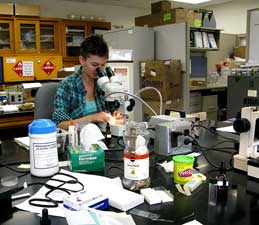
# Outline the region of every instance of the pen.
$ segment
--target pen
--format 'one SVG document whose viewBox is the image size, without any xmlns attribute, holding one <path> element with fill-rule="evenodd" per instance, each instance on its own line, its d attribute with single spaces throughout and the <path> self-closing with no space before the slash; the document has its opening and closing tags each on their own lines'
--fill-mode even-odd
<svg viewBox="0 0 259 225">
<path fill-rule="evenodd" d="M 17 200 L 29 197 L 32 195 L 29 193 L 23 193 L 25 194 L 16 195 L 12 195 L 11 198 L 13 200 Z"/>
</svg>

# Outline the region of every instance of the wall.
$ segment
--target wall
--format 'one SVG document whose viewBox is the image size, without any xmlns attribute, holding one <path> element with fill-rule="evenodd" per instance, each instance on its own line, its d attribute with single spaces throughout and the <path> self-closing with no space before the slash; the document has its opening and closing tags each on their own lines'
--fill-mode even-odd
<svg viewBox="0 0 259 225">
<path fill-rule="evenodd" d="M 259 1 L 257 0 L 234 0 L 231 2 L 227 3 L 209 7 L 208 9 L 212 9 L 214 12 L 217 23 L 217 28 L 222 29 L 224 33 L 237 34 L 239 34 L 246 33 L 246 29 L 247 11 L 249 9 L 259 8 Z"/>
<path fill-rule="evenodd" d="M 150 13 L 150 9 L 142 9 L 121 7 L 96 4 L 77 2 L 78 1 L 71 2 L 73 1 L 55 0 L 14 0 L 16 1 L 8 0 L 1 0 L 1 2 L 9 2 L 29 4 L 39 4 L 41 7 L 41 16 L 44 17 L 69 18 L 68 17 L 69 14 L 82 15 L 94 15 L 101 16 L 105 17 L 106 21 L 112 22 L 112 26 L 119 26 L 123 25 L 125 27 L 134 26 L 134 18 L 138 16 L 144 15 Z"/>
<path fill-rule="evenodd" d="M 1 2 L 9 2 L 31 4 L 41 4 L 41 16 L 46 17 L 52 17 L 67 18 L 68 14 L 83 15 L 94 15 L 101 16 L 105 17 L 107 21 L 112 22 L 112 26 L 119 26 L 123 25 L 125 27 L 134 26 L 134 18 L 138 16 L 145 15 L 150 13 L 150 9 L 128 8 L 115 6 L 85 3 L 78 1 L 50 0 L 1 0 Z M 248 9 L 259 8 L 259 0 L 234 0 L 228 3 L 212 6 L 207 9 L 213 9 L 217 22 L 217 27 L 224 30 L 223 33 L 228 33 L 237 34 L 246 33 L 246 18 Z"/>
</svg>

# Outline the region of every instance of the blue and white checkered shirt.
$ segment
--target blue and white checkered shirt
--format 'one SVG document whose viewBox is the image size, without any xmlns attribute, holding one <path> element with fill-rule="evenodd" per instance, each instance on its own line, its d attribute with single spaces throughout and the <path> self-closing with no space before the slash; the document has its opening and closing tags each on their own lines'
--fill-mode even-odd
<svg viewBox="0 0 259 225">
<path fill-rule="evenodd" d="M 96 83 L 96 86 L 94 96 L 94 100 L 96 104 L 96 112 L 88 112 L 85 106 L 86 102 L 86 96 L 87 92 L 83 85 L 82 77 L 81 68 L 80 69 L 64 79 L 60 84 L 58 88 L 56 97 L 55 102 L 55 110 L 52 116 L 52 120 L 57 124 L 63 121 L 68 121 L 72 119 L 76 119 L 85 116 L 95 113 L 105 111 L 105 102 L 104 93 Z"/>
</svg>

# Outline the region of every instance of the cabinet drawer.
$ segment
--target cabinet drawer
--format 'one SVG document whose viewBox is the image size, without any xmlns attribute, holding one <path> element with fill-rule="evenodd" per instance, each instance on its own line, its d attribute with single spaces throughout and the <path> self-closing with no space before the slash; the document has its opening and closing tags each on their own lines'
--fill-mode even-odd
<svg viewBox="0 0 259 225">
<path fill-rule="evenodd" d="M 209 95 L 207 96 L 202 96 L 202 111 L 210 112 L 217 111 L 218 107 L 218 103 L 217 105 L 218 100 L 218 96 L 216 95 Z"/>
</svg>

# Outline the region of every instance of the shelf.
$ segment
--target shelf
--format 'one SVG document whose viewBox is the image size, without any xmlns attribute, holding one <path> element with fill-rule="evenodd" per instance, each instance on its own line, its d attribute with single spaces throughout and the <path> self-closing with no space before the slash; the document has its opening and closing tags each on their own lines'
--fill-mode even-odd
<svg viewBox="0 0 259 225">
<path fill-rule="evenodd" d="M 217 29 L 205 27 L 190 27 L 190 30 L 207 31 L 210 32 L 220 32 L 223 30 L 221 29 Z"/>
<path fill-rule="evenodd" d="M 0 29 L 0 32 L 9 32 L 11 30 L 7 29 Z"/>
<path fill-rule="evenodd" d="M 193 51 L 217 51 L 220 49 L 218 48 L 202 48 L 190 47 L 190 50 Z"/>
</svg>

